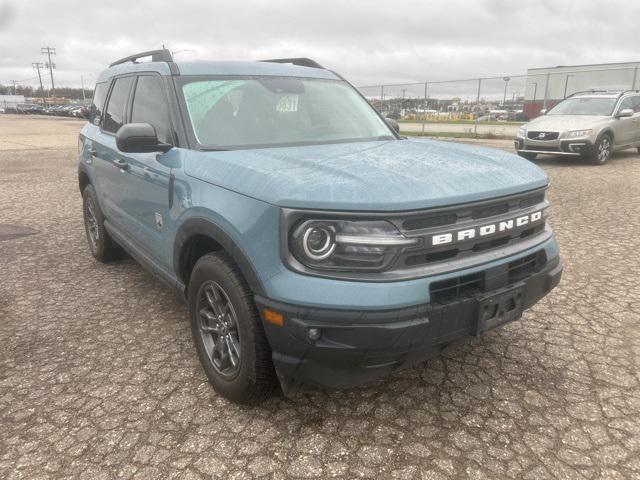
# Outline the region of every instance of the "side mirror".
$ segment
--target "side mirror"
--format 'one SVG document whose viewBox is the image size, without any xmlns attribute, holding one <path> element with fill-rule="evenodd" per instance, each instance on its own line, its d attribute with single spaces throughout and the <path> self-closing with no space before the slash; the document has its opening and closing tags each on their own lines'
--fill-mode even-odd
<svg viewBox="0 0 640 480">
<path fill-rule="evenodd" d="M 123 152 L 132 153 L 136 153 L 165 152 L 171 149 L 172 145 L 159 142 L 157 136 L 154 126 L 147 123 L 132 123 L 126 124 L 119 128 L 116 134 L 116 144 L 118 149 Z"/>
<path fill-rule="evenodd" d="M 632 109 L 627 108 L 619 111 L 616 116 L 616 118 L 620 118 L 631 117 L 634 115 L 634 110 Z"/>
<path fill-rule="evenodd" d="M 540 111 L 540 115 L 546 115 L 547 111 L 547 109 L 541 109 Z"/>
<path fill-rule="evenodd" d="M 389 118 L 385 118 L 385 120 L 390 127 L 397 133 L 400 133 L 400 128 L 398 123 L 395 119 Z"/>
</svg>

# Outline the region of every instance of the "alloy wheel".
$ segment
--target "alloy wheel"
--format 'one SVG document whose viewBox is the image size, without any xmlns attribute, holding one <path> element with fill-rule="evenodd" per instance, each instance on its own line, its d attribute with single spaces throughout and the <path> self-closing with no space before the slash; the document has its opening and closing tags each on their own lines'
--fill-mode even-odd
<svg viewBox="0 0 640 480">
<path fill-rule="evenodd" d="M 92 198 L 86 198 L 85 212 L 85 216 L 86 226 L 90 243 L 91 249 L 95 252 L 98 248 L 98 244 L 100 237 L 98 222 L 95 211 L 95 207 Z"/>
<path fill-rule="evenodd" d="M 606 162 L 610 154 L 611 148 L 611 144 L 609 138 L 605 136 L 601 140 L 598 146 L 598 162 L 602 163 Z"/>
<path fill-rule="evenodd" d="M 217 373 L 226 378 L 234 378 L 238 373 L 241 365 L 241 350 L 237 316 L 229 297 L 222 287 L 214 281 L 207 281 L 201 286 L 198 297 L 198 313 L 200 334 L 208 357 L 213 367 Z"/>
</svg>

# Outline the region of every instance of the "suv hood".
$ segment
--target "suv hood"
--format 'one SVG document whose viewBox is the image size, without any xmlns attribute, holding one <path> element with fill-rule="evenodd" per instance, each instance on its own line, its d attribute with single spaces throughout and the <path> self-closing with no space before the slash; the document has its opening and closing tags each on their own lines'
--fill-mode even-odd
<svg viewBox="0 0 640 480">
<path fill-rule="evenodd" d="M 573 115 L 544 115 L 535 119 L 524 126 L 528 130 L 546 130 L 555 131 L 576 130 L 592 128 L 601 122 L 608 120 L 611 117 L 603 116 Z"/>
<path fill-rule="evenodd" d="M 283 207 L 321 209 L 383 211 L 419 209 L 463 203 L 513 194 L 545 186 L 549 182 L 543 170 L 518 156 L 498 150 L 454 143 L 424 140 L 395 140 L 341 144 L 212 152 L 186 151 L 185 164 L 186 175 Z"/>
</svg>

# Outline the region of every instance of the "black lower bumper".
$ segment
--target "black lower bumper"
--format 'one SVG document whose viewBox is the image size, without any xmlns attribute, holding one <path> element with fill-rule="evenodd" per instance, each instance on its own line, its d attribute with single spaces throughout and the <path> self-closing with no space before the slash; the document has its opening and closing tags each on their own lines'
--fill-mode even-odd
<svg viewBox="0 0 640 480">
<path fill-rule="evenodd" d="M 543 154 L 578 155 L 588 156 L 593 154 L 595 148 L 593 143 L 589 140 L 582 139 L 562 140 L 559 142 L 559 146 L 546 146 L 527 144 L 522 138 L 516 138 L 514 141 L 514 146 L 517 151 L 522 152 Z"/>
<path fill-rule="evenodd" d="M 273 361 L 284 390 L 297 390 L 301 384 L 333 389 L 348 388 L 377 379 L 399 369 L 410 366 L 437 355 L 448 346 L 465 340 L 497 325 L 478 325 L 482 320 L 479 306 L 485 306 L 487 295 L 500 299 L 511 291 L 518 292 L 518 312 L 533 305 L 558 284 L 562 273 L 562 265 L 557 257 L 539 271 L 513 285 L 506 286 L 498 290 L 455 300 L 440 305 L 426 304 L 408 308 L 382 311 L 355 311 L 303 308 L 255 297 L 260 313 L 265 307 L 283 314 L 285 319 L 283 327 L 262 320 L 273 352 Z"/>
</svg>

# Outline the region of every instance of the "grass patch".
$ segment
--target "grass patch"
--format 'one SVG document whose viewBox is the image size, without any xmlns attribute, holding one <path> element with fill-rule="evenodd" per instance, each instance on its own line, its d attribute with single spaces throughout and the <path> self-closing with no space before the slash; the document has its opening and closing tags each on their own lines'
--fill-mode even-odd
<svg viewBox="0 0 640 480">
<path fill-rule="evenodd" d="M 491 133 L 481 133 L 475 134 L 472 132 L 425 132 L 424 134 L 420 132 L 407 132 L 401 130 L 400 134 L 405 136 L 422 137 L 447 138 L 483 139 L 513 140 L 514 136 L 498 135 Z"/>
<path fill-rule="evenodd" d="M 431 119 L 423 121 L 426 124 L 453 124 L 472 125 L 476 124 L 474 120 L 435 120 Z M 478 125 L 523 125 L 528 122 L 504 121 L 479 121 Z M 400 124 L 405 123 L 418 124 L 422 124 L 422 120 L 399 120 L 398 123 Z"/>
</svg>

